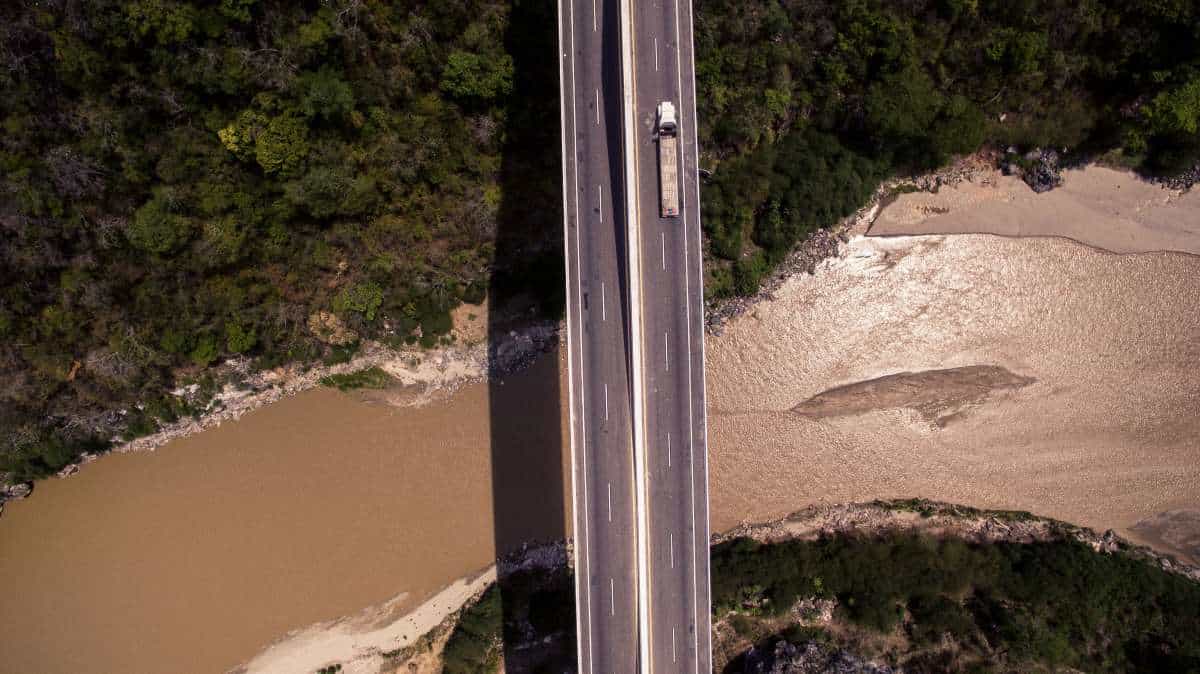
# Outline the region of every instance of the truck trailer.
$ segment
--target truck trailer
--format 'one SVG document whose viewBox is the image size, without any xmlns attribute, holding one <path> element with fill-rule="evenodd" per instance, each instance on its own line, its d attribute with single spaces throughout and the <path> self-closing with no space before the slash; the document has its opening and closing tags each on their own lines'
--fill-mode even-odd
<svg viewBox="0 0 1200 674">
<path fill-rule="evenodd" d="M 674 104 L 668 101 L 663 101 L 657 107 L 657 130 L 660 195 L 660 217 L 669 218 L 678 217 L 680 209 L 679 202 L 679 192 L 677 139 L 678 127 Z"/>
</svg>

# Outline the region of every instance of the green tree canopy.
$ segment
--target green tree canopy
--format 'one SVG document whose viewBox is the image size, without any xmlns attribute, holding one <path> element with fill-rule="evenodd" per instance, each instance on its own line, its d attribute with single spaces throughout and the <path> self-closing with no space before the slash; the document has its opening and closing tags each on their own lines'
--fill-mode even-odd
<svg viewBox="0 0 1200 674">
<path fill-rule="evenodd" d="M 442 73 L 441 88 L 452 96 L 463 99 L 475 99 L 490 101 L 507 95 L 512 92 L 514 74 L 512 57 L 506 53 L 497 57 L 485 56 L 461 50 L 455 50 L 450 55 Z"/>
</svg>

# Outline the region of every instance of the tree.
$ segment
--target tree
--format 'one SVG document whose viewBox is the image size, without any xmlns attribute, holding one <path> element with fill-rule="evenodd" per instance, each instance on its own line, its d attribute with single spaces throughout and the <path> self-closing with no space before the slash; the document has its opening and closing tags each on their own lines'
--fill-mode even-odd
<svg viewBox="0 0 1200 674">
<path fill-rule="evenodd" d="M 869 127 L 874 130 L 877 137 L 895 142 L 919 138 L 926 134 L 942 106 L 941 94 L 936 89 L 929 75 L 919 66 L 911 65 L 898 72 L 890 74 L 869 86 L 865 101 L 866 119 Z"/>
<path fill-rule="evenodd" d="M 513 85 L 514 67 L 512 57 L 506 54 L 495 57 L 487 57 L 456 49 L 450 55 L 442 72 L 441 89 L 458 98 L 488 101 L 508 95 L 512 90 Z"/>
<path fill-rule="evenodd" d="M 161 255 L 173 252 L 189 240 L 193 230 L 193 225 L 189 219 L 176 212 L 179 205 L 172 188 L 159 188 L 149 201 L 136 211 L 132 220 L 125 230 L 127 238 L 134 247 L 142 251 Z"/>
<path fill-rule="evenodd" d="M 246 160 L 252 156 L 266 173 L 293 173 L 300 167 L 308 151 L 308 128 L 304 120 L 293 114 L 287 113 L 271 116 L 254 109 L 249 109 L 242 112 L 236 120 L 220 130 L 218 136 L 223 145 L 240 159 Z"/>
<path fill-rule="evenodd" d="M 1159 93 L 1143 111 L 1152 129 L 1156 132 L 1166 134 L 1196 134 L 1200 125 L 1200 75 L 1193 77 L 1176 88 Z"/>
<path fill-rule="evenodd" d="M 343 315 L 349 312 L 354 312 L 363 316 L 366 321 L 373 321 L 383 301 L 383 289 L 373 281 L 366 281 L 353 284 L 343 289 L 334 302 L 334 310 Z"/>
<path fill-rule="evenodd" d="M 247 329 L 239 323 L 228 323 L 225 328 L 227 345 L 227 350 L 232 353 L 238 354 L 250 351 L 254 346 L 257 340 L 256 331 L 252 328 Z"/>
<path fill-rule="evenodd" d="M 307 117 L 317 117 L 332 121 L 340 120 L 354 108 L 355 101 L 351 87 L 342 78 L 339 73 L 328 67 L 323 67 L 319 71 L 302 74 L 299 81 L 302 91 L 301 108 Z"/>
</svg>

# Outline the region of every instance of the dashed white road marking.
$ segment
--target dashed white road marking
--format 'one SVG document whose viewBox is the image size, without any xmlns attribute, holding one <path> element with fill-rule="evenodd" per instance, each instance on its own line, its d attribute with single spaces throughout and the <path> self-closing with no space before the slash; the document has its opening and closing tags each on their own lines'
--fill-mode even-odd
<svg viewBox="0 0 1200 674">
<path fill-rule="evenodd" d="M 607 485 L 608 507 L 608 521 L 611 522 L 612 520 L 612 496 L 611 481 Z"/>
<path fill-rule="evenodd" d="M 605 283 L 601 281 L 602 299 L 602 321 L 606 321 L 606 290 Z"/>
<path fill-rule="evenodd" d="M 659 69 L 658 48 L 658 44 L 656 36 L 654 39 L 654 50 L 655 70 L 658 71 Z"/>
<path fill-rule="evenodd" d="M 600 222 L 603 222 L 602 194 L 602 186 L 598 184 L 597 187 L 597 192 L 598 196 L 597 201 L 597 209 L 599 216 Z"/>
<path fill-rule="evenodd" d="M 671 435 L 668 431 L 666 435 L 667 449 L 667 464 L 669 468 L 672 464 L 671 439 Z"/>
<path fill-rule="evenodd" d="M 668 333 L 664 330 L 664 365 L 665 371 L 669 371 L 669 346 Z"/>
<path fill-rule="evenodd" d="M 669 534 L 669 542 L 670 564 L 670 568 L 675 569 L 675 560 L 673 538 L 673 532 Z"/>
<path fill-rule="evenodd" d="M 596 124 L 599 125 L 600 123 L 600 102 L 598 88 L 595 88 L 595 114 Z"/>
<path fill-rule="evenodd" d="M 596 32 L 598 27 L 597 20 L 597 0 L 593 0 L 593 31 Z"/>
<path fill-rule="evenodd" d="M 673 627 L 671 631 L 672 641 L 672 652 L 673 662 L 677 662 L 677 655 L 675 633 L 675 628 Z"/>
<path fill-rule="evenodd" d="M 690 425 L 694 423 L 695 413 L 693 406 L 693 373 L 691 357 L 692 331 L 690 283 L 691 269 L 686 235 L 683 246 L 685 270 L 685 321 L 688 328 L 686 343 L 689 345 L 685 356 L 688 375 L 687 384 L 689 433 L 687 441 L 689 464 L 689 478 L 691 534 L 689 544 L 690 553 L 694 560 L 699 543 L 697 542 L 695 472 L 693 444 L 694 438 L 694 431 Z M 675 44 L 678 51 L 675 61 L 677 76 L 677 89 L 682 97 L 686 94 L 682 82 L 683 54 L 680 34 L 681 16 L 681 3 L 677 2 L 675 8 Z M 700 589 L 697 570 L 697 565 L 693 562 L 692 567 L 693 584 L 692 593 L 692 611 L 693 621 L 700 615 L 698 601 Z M 701 674 L 699 638 L 701 629 L 692 629 L 695 669 L 695 674 Z M 694 88 L 694 69 L 690 78 L 692 86 L 693 120 L 692 125 L 693 153 L 696 139 Z M 689 40 L 694 39 L 692 28 L 692 2 L 688 0 Z M 706 630 L 706 649 L 711 649 L 711 641 Z M 681 163 L 685 163 L 682 156 L 685 143 L 680 143 Z M 705 528 L 707 528 L 707 500 L 705 506 Z M 700 335 L 701 350 L 703 354 L 703 334 Z M 693 178 L 698 188 L 698 175 L 693 174 Z M 708 477 L 706 469 L 704 476 L 706 490 Z M 701 391 L 703 391 L 704 381 L 702 376 L 700 380 Z M 684 191 L 684 199 L 686 203 L 686 185 Z M 696 255 L 702 254 L 698 248 Z M 706 576 L 709 567 L 706 563 Z M 707 540 L 704 546 L 707 550 Z M 705 582 L 710 583 L 709 577 Z"/>
<path fill-rule="evenodd" d="M 615 582 L 613 578 L 610 578 L 610 592 L 611 602 L 610 615 L 615 616 Z"/>
<path fill-rule="evenodd" d="M 665 238 L 665 232 L 661 232 L 662 248 L 662 269 L 665 270 L 666 268 L 666 261 Z"/>
<path fill-rule="evenodd" d="M 604 398 L 605 418 L 606 422 L 609 418 L 609 413 L 608 392 L 608 388 L 607 384 L 604 384 Z"/>
</svg>

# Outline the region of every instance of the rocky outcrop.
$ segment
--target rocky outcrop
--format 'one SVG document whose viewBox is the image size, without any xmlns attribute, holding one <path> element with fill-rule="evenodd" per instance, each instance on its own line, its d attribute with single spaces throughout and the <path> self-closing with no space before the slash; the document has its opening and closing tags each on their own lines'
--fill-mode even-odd
<svg viewBox="0 0 1200 674">
<path fill-rule="evenodd" d="M 752 648 L 745 656 L 743 674 L 903 674 L 904 670 L 874 663 L 843 650 L 827 648 L 812 642 L 794 645 L 786 641 L 779 641 L 769 648 L 758 649 Z"/>
<path fill-rule="evenodd" d="M 32 493 L 33 487 L 32 483 L 16 483 L 0 487 L 0 502 L 10 500 L 19 500 L 27 497 Z"/>
<path fill-rule="evenodd" d="M 1035 149 L 1023 155 L 1018 154 L 1015 148 L 1010 147 L 999 164 L 1003 173 L 1021 178 L 1036 193 L 1043 193 L 1060 186 L 1063 182 L 1061 171 L 1059 153 L 1052 149 Z"/>
<path fill-rule="evenodd" d="M 1200 163 L 1196 163 L 1191 167 L 1175 175 L 1171 176 L 1156 178 L 1152 178 L 1153 181 L 1169 189 L 1186 191 L 1191 189 L 1195 185 L 1200 182 Z"/>
</svg>

